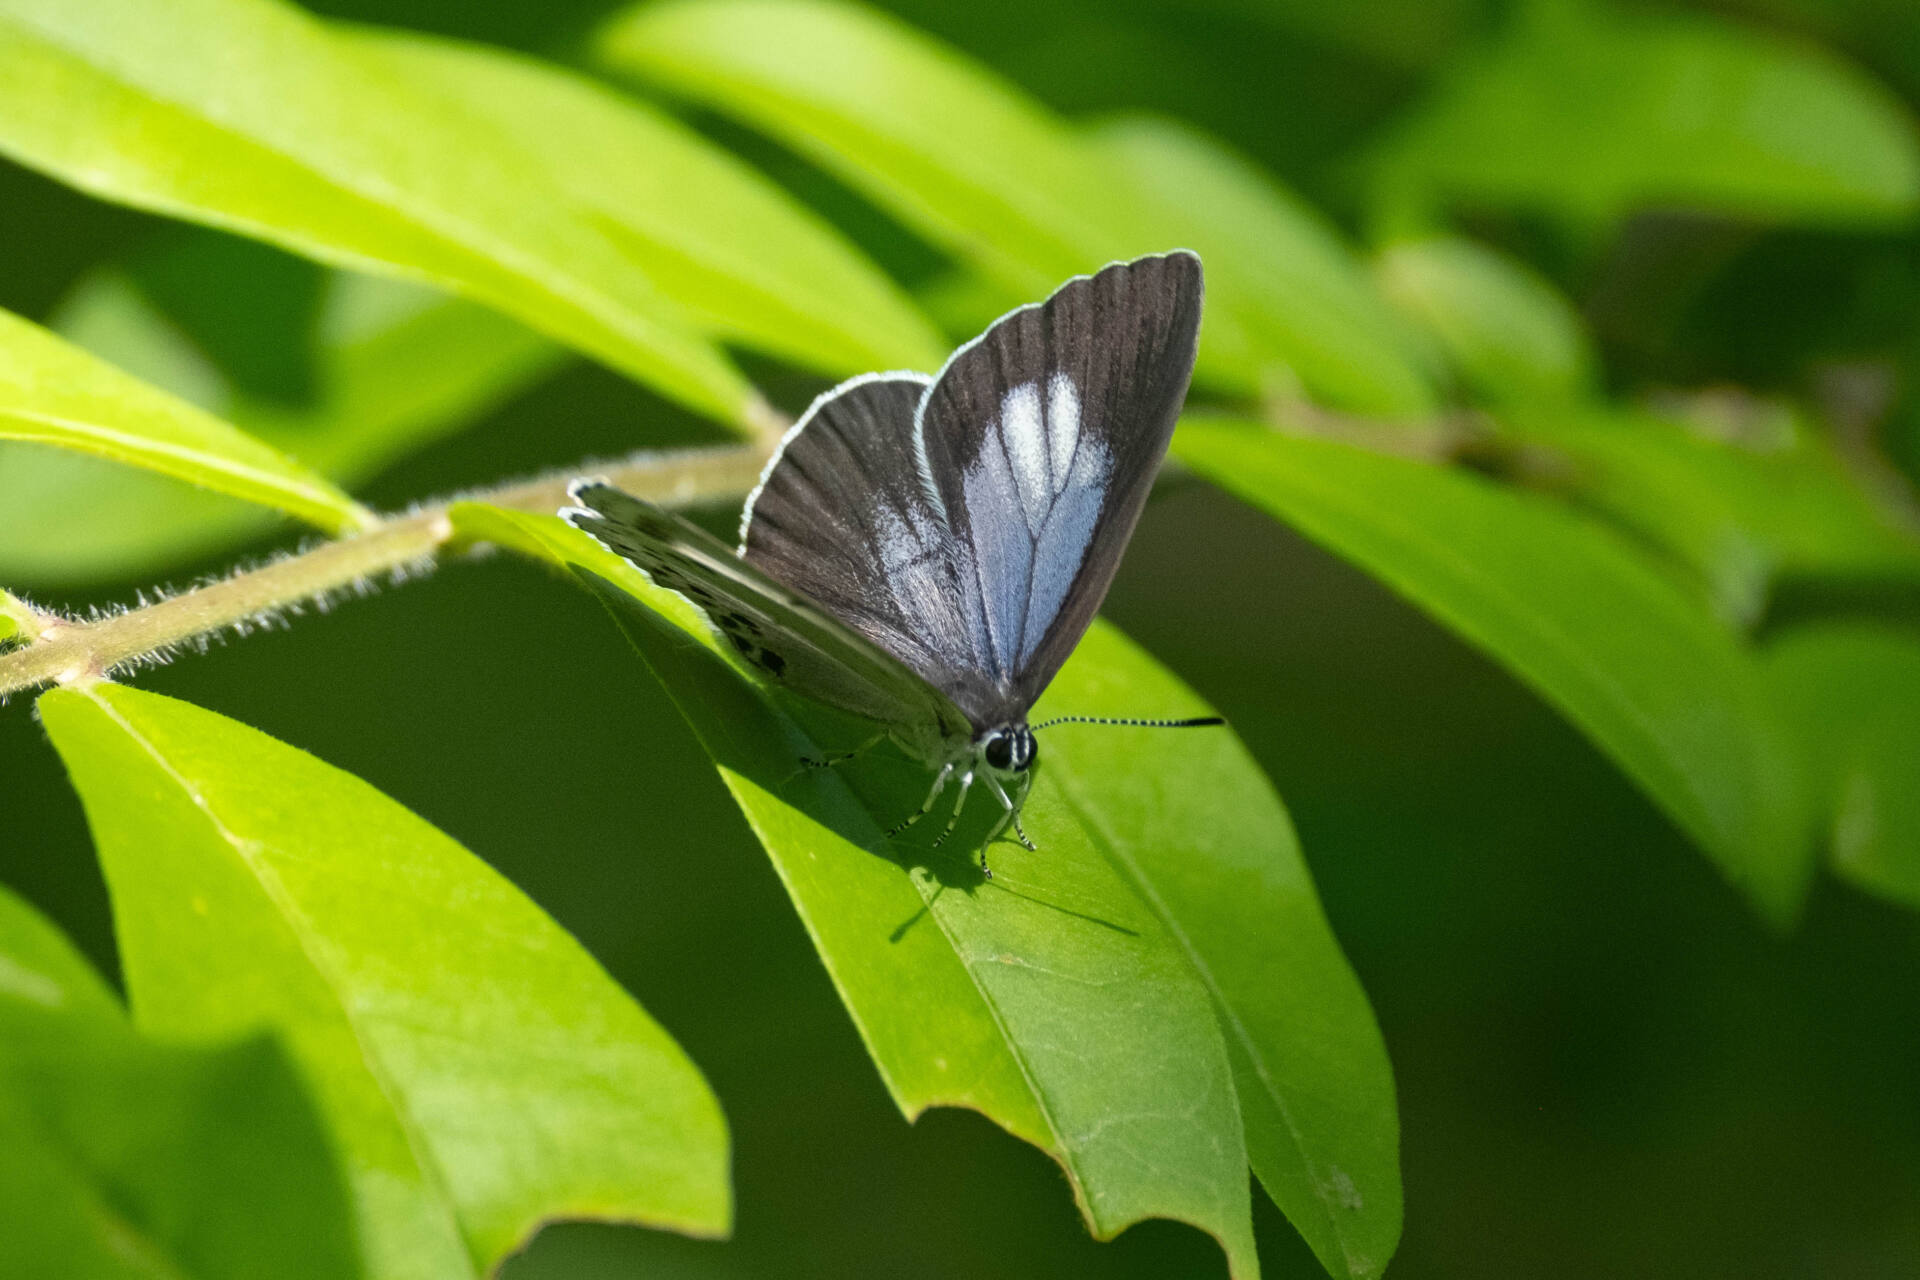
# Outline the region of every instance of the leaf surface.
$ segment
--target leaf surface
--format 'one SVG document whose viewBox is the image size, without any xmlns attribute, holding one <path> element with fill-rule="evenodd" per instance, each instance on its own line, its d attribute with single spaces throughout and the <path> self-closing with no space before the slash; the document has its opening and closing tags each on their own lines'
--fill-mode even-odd
<svg viewBox="0 0 1920 1280">
<path fill-rule="evenodd" d="M 1812 425 L 1780 412 L 1750 440 L 1713 438 L 1703 426 L 1655 411 L 1592 407 L 1578 411 L 1516 412 L 1505 416 L 1500 429 L 1509 441 L 1550 451 L 1552 485 L 1573 501 L 1672 555 L 1722 616 L 1739 626 L 1750 626 L 1762 617 L 1772 585 L 1783 577 L 1870 583 L 1920 582 L 1920 532 L 1893 507 L 1877 503 Z"/>
<path fill-rule="evenodd" d="M 281 1036 L 310 1083 L 345 1164 L 367 1272 L 380 1277 L 473 1276 L 487 1271 L 551 1217 L 613 1218 L 709 1235 L 726 1230 L 730 1212 L 725 1125 L 706 1084 L 678 1048 L 571 937 L 499 876 L 440 832 L 358 779 L 218 714 L 148 692 L 106 684 L 43 694 L 39 712 L 83 799 L 112 894 L 117 935 L 137 1023 L 151 1034 L 193 1038 L 272 1030 Z"/>
<path fill-rule="evenodd" d="M 797 767 L 821 728 L 772 708 L 746 684 L 693 608 L 555 520 L 464 506 L 454 516 L 465 531 L 588 572 L 696 728 L 772 858 L 896 1101 L 909 1117 L 932 1105 L 972 1106 L 1063 1162 L 1094 1231 L 1104 1237 L 1143 1215 L 1183 1218 L 1214 1232 L 1244 1272 L 1246 1243 L 1232 1188 L 1245 1174 L 1218 1161 L 1244 1147 L 1261 1180 L 1336 1275 L 1377 1275 L 1394 1250 L 1400 1218 L 1396 1115 L 1390 1067 L 1368 1004 L 1325 922 L 1280 800 L 1228 731 L 1191 731 L 1171 756 L 1146 731 L 1064 726 L 1048 731 L 1027 824 L 1043 852 L 996 844 L 991 883 L 972 874 L 964 836 L 984 834 L 985 811 L 975 809 L 946 853 L 879 834 L 922 796 L 927 770 L 879 747 L 872 761 L 826 773 Z M 1191 692 L 1104 624 L 1085 640 L 1036 713 L 1189 715 L 1205 711 Z M 1217 1103 L 1218 1019 L 1241 1115 Z M 1211 1180 L 1211 1201 L 1193 1198 Z"/>
<path fill-rule="evenodd" d="M 567 359 L 564 350 L 495 311 L 404 282 L 346 273 L 331 274 L 324 282 L 310 350 L 314 387 L 311 399 L 293 404 L 248 391 L 205 357 L 175 323 L 118 271 L 88 277 L 54 319 L 65 337 L 122 368 L 219 416 L 340 483 L 353 485 L 464 426 L 491 405 L 529 386 Z M 146 576 L 229 548 L 270 528 L 266 515 L 225 496 L 74 453 L 0 443 L 0 557 L 0 580 L 62 584 Z"/>
<path fill-rule="evenodd" d="M 1593 393 L 1598 383 L 1598 360 L 1578 313 L 1562 294 L 1524 263 L 1465 237 L 1438 235 L 1403 239 L 1382 250 L 1374 265 L 1385 295 L 1422 331 L 1429 334 L 1466 389 L 1488 404 L 1564 403 Z"/>
<path fill-rule="evenodd" d="M 1395 1251 L 1401 1223 L 1397 1111 L 1390 1063 L 1365 995 L 1327 924 L 1284 805 L 1243 747 L 1228 730 L 1187 730 L 1169 744 L 1166 731 L 1075 724 L 1046 731 L 1046 765 L 1073 818 L 1088 829 L 1108 859 L 1164 923 L 1208 987 L 1232 1057 L 1251 1164 L 1262 1183 L 1334 1276 L 1377 1277 Z M 1102 623 L 1089 632 L 1035 715 L 1119 713 L 1145 707 L 1152 716 L 1208 714 L 1195 695 L 1112 626 Z"/>
<path fill-rule="evenodd" d="M 259 1276 L 340 1280 L 361 1274 L 354 1254 L 344 1189 L 317 1114 L 296 1071 L 276 1044 L 264 1038 L 217 1045 L 161 1044 L 140 1038 L 105 985 L 51 924 L 10 893 L 0 888 L 0 1147 L 0 1275 L 71 1278 L 149 1276 L 180 1280 L 247 1280 Z"/>
<path fill-rule="evenodd" d="M 30 442 L 78 451 L 143 468 L 298 517 L 329 532 L 346 532 L 371 524 L 373 517 L 320 475 L 237 428 L 123 372 L 20 317 L 0 311 L 0 441 Z"/>
<path fill-rule="evenodd" d="M 1564 713 L 1697 843 L 1768 920 L 1783 925 L 1797 913 L 1811 869 L 1804 837 L 1800 779 L 1752 659 L 1727 631 L 1611 533 L 1544 498 L 1500 488 L 1476 477 L 1329 442 L 1286 437 L 1249 424 L 1189 418 L 1175 435 L 1175 454 L 1195 470 L 1372 575 L 1488 654 Z"/>
<path fill-rule="evenodd" d="M 1125 226 L 1102 214 L 1114 204 L 1109 177 L 1067 124 L 999 77 L 903 23 L 867 9 L 816 0 L 724 0 L 720 3 L 645 4 L 627 10 L 602 31 L 598 49 L 610 62 L 740 115 L 835 170 L 864 192 L 977 262 L 1019 297 L 1046 291 L 1066 276 L 1130 253 Z"/>
<path fill-rule="evenodd" d="M 1328 404 L 1378 416 L 1418 416 L 1436 407 L 1427 369 L 1367 275 L 1327 219 L 1242 155 L 1191 126 L 1156 117 L 1132 116 L 1105 121 L 1092 135 L 1095 143 L 1206 263 L 1209 309 L 1227 307 L 1239 313 L 1254 350 L 1246 359 L 1258 364 L 1281 364 L 1300 385 Z"/>
<path fill-rule="evenodd" d="M 4 590 L 0 590 L 0 641 L 6 641 L 32 628 L 34 619 L 33 611 L 25 602 Z"/>
<path fill-rule="evenodd" d="M 1913 117 L 1893 94 L 1861 71 L 1821 51 L 1703 15 L 1615 12 L 1607 6 L 1554 0 L 1520 7 L 1520 22 L 1479 55 L 1456 62 L 1433 95 L 1384 141 L 1371 157 L 1372 176 L 1385 201 L 1513 208 L 1561 216 L 1578 228 L 1604 225 L 1640 207 L 1683 208 L 1760 219 L 1843 225 L 1876 225 L 1907 218 L 1920 203 L 1920 142 Z"/>
<path fill-rule="evenodd" d="M 1116 197 L 1127 181 L 1079 131 L 991 71 L 884 14 L 827 0 L 676 0 L 638 6 L 615 17 L 599 34 L 598 53 L 611 65 L 740 118 L 805 154 L 985 275 L 998 290 L 1001 310 L 1043 297 L 1067 278 L 1118 260 L 1182 246 L 1189 233 L 1146 202 Z M 1252 391 L 1261 381 L 1255 346 L 1236 310 L 1210 309 L 1205 321 L 1197 376 Z"/>
<path fill-rule="evenodd" d="M 383 70 L 334 30 L 280 0 L 183 0 L 158 7 L 139 0 L 3 0 L 0 17 L 0 152 L 103 198 L 236 231 L 333 264 L 432 283 L 500 309 L 710 416 L 744 425 L 762 413 L 756 397 L 740 375 L 598 225 L 547 191 L 548 166 L 479 115 Z"/>
<path fill-rule="evenodd" d="M 1920 643 L 1910 633 L 1864 624 L 1827 623 L 1791 631 L 1766 649 L 1765 666 L 1769 683 L 1796 731 L 1807 769 L 1818 787 L 1821 827 L 1833 872 L 1860 888 L 1920 910 L 1920 718 Z"/>
<path fill-rule="evenodd" d="M 546 196 L 564 198 L 604 226 L 658 290 L 717 333 L 839 377 L 877 369 L 938 369 L 948 345 L 907 298 L 852 245 L 772 183 L 669 117 L 631 97 L 539 61 L 452 41 L 369 30 L 356 43 L 395 75 L 455 101 L 522 146 L 544 167 Z"/>
</svg>

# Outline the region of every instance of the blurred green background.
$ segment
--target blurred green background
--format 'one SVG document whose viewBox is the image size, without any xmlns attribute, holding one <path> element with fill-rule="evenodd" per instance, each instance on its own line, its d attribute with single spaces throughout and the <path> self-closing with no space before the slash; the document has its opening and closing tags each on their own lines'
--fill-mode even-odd
<svg viewBox="0 0 1920 1280">
<path fill-rule="evenodd" d="M 1149 509 L 1106 612 L 1230 717 L 1290 804 L 1329 915 L 1378 1012 L 1399 1081 L 1407 1217 L 1393 1276 L 1908 1276 L 1920 1274 L 1920 925 L 1910 914 L 1823 878 L 1800 930 L 1776 937 L 1609 764 L 1530 693 L 1367 579 L 1205 486 L 1172 483 Z M 508 1276 L 1180 1276 L 1218 1273 L 1216 1246 L 1190 1229 L 1153 1222 L 1104 1247 L 1087 1240 L 1056 1168 L 970 1113 L 936 1112 L 910 1128 L 895 1114 L 773 874 L 689 733 L 592 598 L 514 561 L 452 564 L 435 577 L 140 676 L 141 683 L 239 718 L 366 779 L 490 860 L 577 935 L 684 1045 L 720 1095 L 734 1133 L 739 1229 L 725 1245 L 588 1225 L 551 1228 L 507 1268 Z M 886 6 L 1070 113 L 1148 106 L 1196 121 L 1235 143 L 1359 235 L 1369 230 L 1354 155 L 1514 18 L 1507 6 L 1463 0 L 1355 6 L 1244 0 L 1142 3 L 903 0 Z M 1614 231 L 1468 211 L 1470 229 L 1522 255 L 1574 297 L 1598 338 L 1613 390 L 1727 385 L 1804 394 L 1837 362 L 1920 358 L 1920 233 L 1648 214 Z M 356 492 L 377 508 L 665 439 L 702 440 L 705 428 L 613 375 L 575 364 Z M 100 203 L 0 163 L 0 305 L 45 321 L 92 268 L 179 261 L 183 237 L 214 237 Z M 0 877 L 52 914 L 111 973 L 111 926 L 81 812 L 23 700 L 0 710 L 8 834 Z M 185 285 L 149 271 L 150 295 L 223 300 L 190 329 L 239 381 L 297 398 L 301 368 L 284 360 L 313 271 L 272 251 L 221 249 Z M 1900 0 L 1757 0 L 1712 6 L 1717 15 L 1835 50 L 1920 102 L 1920 7 Z M 565 59 L 611 4 L 498 0 L 326 0 L 319 13 L 479 38 Z M 702 122 L 835 219 L 908 283 L 932 276 L 938 257 L 814 170 L 737 130 Z M 1318 1272 L 1264 1195 L 1254 1196 L 1263 1252 L 1275 1276 Z M 53 606 L 123 603 L 146 579 L 88 585 L 20 582 Z M 817 385 L 757 364 L 756 380 L 792 409 Z M 1897 400 L 1891 442 L 1920 463 L 1920 412 Z M 224 568 L 225 557 L 173 570 L 176 583 Z"/>
</svg>

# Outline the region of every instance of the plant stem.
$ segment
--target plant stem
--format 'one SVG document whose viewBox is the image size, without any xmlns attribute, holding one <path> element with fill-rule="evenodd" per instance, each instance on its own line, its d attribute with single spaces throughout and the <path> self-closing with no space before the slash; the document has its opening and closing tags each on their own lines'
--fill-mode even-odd
<svg viewBox="0 0 1920 1280">
<path fill-rule="evenodd" d="M 447 513 L 452 500 L 384 520 L 352 537 L 328 542 L 143 607 L 93 621 L 73 620 L 26 608 L 7 609 L 31 643 L 0 658 L 0 698 L 47 683 L 83 684 L 98 680 L 115 668 L 145 659 L 210 633 L 252 621 L 430 559 L 447 548 L 456 533 Z M 772 448 L 771 443 L 639 456 L 621 464 L 594 469 L 620 487 L 662 505 L 684 505 L 697 499 L 742 493 L 752 486 Z M 576 471 L 458 497 L 519 510 L 553 512 L 566 503 L 566 484 Z"/>
</svg>

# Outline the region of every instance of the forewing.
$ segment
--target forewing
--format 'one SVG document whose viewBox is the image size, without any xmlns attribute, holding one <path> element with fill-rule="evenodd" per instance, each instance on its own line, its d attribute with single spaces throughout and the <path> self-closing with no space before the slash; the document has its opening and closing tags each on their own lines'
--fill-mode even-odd
<svg viewBox="0 0 1920 1280">
<path fill-rule="evenodd" d="M 966 611 L 960 584 L 972 567 L 939 514 L 936 498 L 919 465 L 913 441 L 915 413 L 932 379 L 926 375 L 894 373 L 857 378 L 821 396 L 786 436 L 743 512 L 740 556 L 767 576 L 798 591 L 953 698 L 964 710 L 991 695 L 978 665 L 977 616 Z"/>
<path fill-rule="evenodd" d="M 966 719 L 952 703 L 905 665 L 745 561 L 701 529 L 601 481 L 582 480 L 568 490 L 576 505 L 560 513 L 571 523 L 641 570 L 654 584 L 680 594 L 694 604 L 746 662 L 773 683 L 810 699 L 893 728 L 950 735 L 965 730 Z"/>
<path fill-rule="evenodd" d="M 1075 646 L 1103 601 L 1170 439 L 1191 376 L 1202 306 L 1202 274 L 1198 256 L 1182 251 L 1117 264 L 1067 283 L 1043 303 L 1015 310 L 954 355 L 925 396 L 916 422 L 921 468 L 939 501 L 938 514 L 963 550 L 960 601 L 978 650 L 973 659 L 1003 693 L 993 718 L 1010 719 L 1025 713 Z"/>
</svg>

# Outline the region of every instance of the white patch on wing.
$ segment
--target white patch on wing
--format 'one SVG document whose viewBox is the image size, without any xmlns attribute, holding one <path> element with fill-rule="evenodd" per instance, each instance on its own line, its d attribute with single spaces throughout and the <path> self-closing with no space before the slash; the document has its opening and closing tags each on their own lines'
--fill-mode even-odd
<svg viewBox="0 0 1920 1280">
<path fill-rule="evenodd" d="M 1037 532 L 1053 493 L 1048 470 L 1048 443 L 1038 384 L 1028 381 L 1010 389 L 1002 397 L 999 430 L 1029 529 Z"/>
<path fill-rule="evenodd" d="M 1047 449 L 1056 493 L 1066 485 L 1080 433 L 1081 404 L 1077 389 L 1071 377 L 1065 373 L 1057 372 L 1049 377 L 1046 425 Z"/>
<path fill-rule="evenodd" d="M 963 481 L 978 560 L 980 603 L 986 631 L 984 651 L 993 657 L 997 675 L 1012 676 L 1028 662 L 1052 624 L 1076 580 L 1103 503 L 1112 468 L 1111 450 L 1097 436 L 1082 440 L 1081 401 L 1072 377 L 1056 372 L 1047 379 L 1044 407 L 1038 382 L 1022 383 L 1003 394 L 998 429 L 1000 448 L 988 437 Z"/>
<path fill-rule="evenodd" d="M 995 676 L 1010 676 L 1014 671 L 1023 630 L 1035 541 L 1034 531 L 1044 518 L 1049 499 L 1041 493 L 1036 516 L 1027 503 L 1009 461 L 1010 450 L 995 448 L 990 440 L 984 444 L 962 480 L 977 558 L 974 568 L 990 643 L 986 651 L 994 658 Z"/>
<path fill-rule="evenodd" d="M 1103 506 L 1112 470 L 1112 454 L 1103 441 L 1090 436 L 1074 455 L 1073 464 L 1036 537 L 1017 651 L 1017 666 L 1026 666 L 1062 607 L 1086 557 L 1087 548 Z"/>
</svg>

